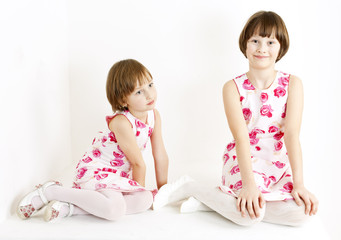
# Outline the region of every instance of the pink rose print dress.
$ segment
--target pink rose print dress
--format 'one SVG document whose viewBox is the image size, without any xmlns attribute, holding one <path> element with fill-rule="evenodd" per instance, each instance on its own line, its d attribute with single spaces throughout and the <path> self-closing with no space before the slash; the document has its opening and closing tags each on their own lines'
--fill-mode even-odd
<svg viewBox="0 0 341 240">
<path fill-rule="evenodd" d="M 293 187 L 292 178 L 292 174 L 283 137 L 284 135 L 284 123 L 286 112 L 286 105 L 288 94 L 288 87 L 290 75 L 282 72 L 278 71 L 275 80 L 268 89 L 262 90 L 257 89 L 249 82 L 246 73 L 234 79 L 240 95 L 240 101 L 244 118 L 248 128 L 250 141 L 251 160 L 256 183 L 263 195 L 266 201 L 276 201 L 280 200 L 293 199 L 290 193 Z M 231 141 L 227 146 L 224 152 L 223 161 L 222 185 L 219 187 L 222 191 L 233 196 L 237 197 L 242 187 L 242 182 L 236 152 L 235 141 Z"/>
<path fill-rule="evenodd" d="M 105 189 L 113 189 L 120 192 L 127 192 L 142 191 L 147 190 L 132 179 L 132 171 L 131 166 L 125 155 L 120 148 L 113 132 L 108 127 L 108 130 L 104 132 L 99 132 L 98 136 L 93 139 L 92 145 L 79 162 L 76 168 L 76 174 L 73 186 L 73 188 L 94 190 Z M 135 117 L 128 111 L 117 112 L 112 116 L 106 116 L 107 125 L 116 115 L 124 115 L 129 121 L 135 134 L 137 143 L 141 151 L 145 149 L 154 128 L 154 111 L 152 110 L 148 112 L 147 124 L 145 124 Z"/>
</svg>

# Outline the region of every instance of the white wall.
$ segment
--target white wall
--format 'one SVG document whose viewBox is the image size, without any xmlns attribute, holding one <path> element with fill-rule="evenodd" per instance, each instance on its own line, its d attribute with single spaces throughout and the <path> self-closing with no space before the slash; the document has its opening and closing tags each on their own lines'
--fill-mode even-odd
<svg viewBox="0 0 341 240">
<path fill-rule="evenodd" d="M 1 135 L 1 148 L 0 187 L 1 191 L 0 204 L 0 220 L 4 219 L 12 213 L 19 198 L 32 189 L 33 186 L 52 178 L 59 173 L 71 162 L 69 96 L 67 34 L 66 28 L 67 24 L 65 1 L 42 1 L 8 1 L 0 3 L 0 27 L 1 31 L 0 48 L 0 95 L 1 115 L 0 119 Z"/>
<path fill-rule="evenodd" d="M 189 1 L 141 1 L 119 0 L 112 1 L 73 0 L 65 2 L 36 1 L 21 8 L 14 3 L 9 5 L 12 11 L 21 11 L 16 15 L 3 11 L 11 20 L 5 31 L 15 35 L 0 47 L 7 49 L 6 70 L 0 81 L 6 85 L 1 87 L 1 100 L 7 114 L 1 125 L 5 134 L 1 146 L 5 146 L 5 169 L 1 167 L 1 188 L 12 195 L 6 200 L 3 209 L 7 209 L 12 200 L 27 190 L 28 186 L 47 179 L 69 161 L 70 148 L 68 134 L 71 133 L 72 159 L 75 163 L 83 154 L 96 132 L 106 127 L 104 117 L 111 113 L 105 94 L 106 73 L 114 62 L 127 58 L 135 58 L 144 64 L 153 74 L 159 95 L 157 106 L 162 115 L 164 139 L 170 159 L 170 181 L 187 173 L 198 180 L 206 180 L 214 185 L 220 182 L 222 152 L 230 137 L 223 109 L 221 94 L 222 85 L 228 80 L 247 71 L 247 62 L 237 47 L 239 34 L 248 17 L 258 10 L 273 10 L 282 16 L 287 25 L 292 43 L 288 53 L 278 64 L 277 68 L 301 77 L 305 87 L 305 107 L 301 138 L 304 156 L 306 186 L 320 198 L 320 214 L 331 233 L 335 238 L 341 234 L 337 227 L 336 218 L 341 211 L 334 208 L 334 199 L 340 199 L 338 171 L 340 164 L 338 153 L 338 137 L 341 133 L 337 116 L 340 102 L 337 92 L 340 87 L 340 75 L 337 71 L 340 64 L 340 4 L 336 1 L 250 1 L 197 0 Z M 19 167 L 21 181 L 15 181 L 14 188 L 10 188 L 5 181 L 12 176 L 7 170 Z M 24 135 L 19 143 L 25 144 L 22 152 L 14 151 L 12 143 L 23 131 Z M 147 182 L 153 186 L 153 173 L 149 170 Z M 150 152 L 146 152 L 146 159 L 151 167 Z M 46 171 L 25 171 L 25 168 L 41 170 Z M 68 76 L 70 87 L 70 100 L 68 96 Z M 71 129 L 68 129 L 68 118 L 71 122 Z M 40 59 L 45 59 L 43 67 Z M 23 32 L 25 39 L 19 37 Z M 40 84 L 38 89 L 33 84 Z M 43 148 L 43 153 L 36 150 Z"/>
</svg>

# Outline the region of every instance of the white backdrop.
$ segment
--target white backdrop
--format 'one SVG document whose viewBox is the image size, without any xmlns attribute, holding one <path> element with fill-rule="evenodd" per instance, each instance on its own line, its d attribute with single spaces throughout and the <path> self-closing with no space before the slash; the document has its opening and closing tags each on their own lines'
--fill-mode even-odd
<svg viewBox="0 0 341 240">
<path fill-rule="evenodd" d="M 163 134 L 170 161 L 169 179 L 173 180 L 185 173 L 200 181 L 206 181 L 213 185 L 218 184 L 220 180 L 222 153 L 227 142 L 231 139 L 224 113 L 221 94 L 223 84 L 228 80 L 247 71 L 248 64 L 238 47 L 238 38 L 241 30 L 249 16 L 259 10 L 271 10 L 277 12 L 285 21 L 289 32 L 291 43 L 288 54 L 277 64 L 277 69 L 297 75 L 302 79 L 305 90 L 305 106 L 301 136 L 304 160 L 306 186 L 320 198 L 320 214 L 333 237 L 340 236 L 336 220 L 341 211 L 334 207 L 334 199 L 339 199 L 341 195 L 338 189 L 340 161 L 338 154 L 339 145 L 340 127 L 337 120 L 340 101 L 338 95 L 341 77 L 337 70 L 340 66 L 340 58 L 341 19 L 339 13 L 341 7 L 339 1 L 250 1 L 197 0 L 185 1 L 176 0 L 168 1 L 108 1 L 72 0 L 61 2 L 64 4 L 48 4 L 56 1 L 39 1 L 35 7 L 27 6 L 34 13 L 42 17 L 41 22 L 53 19 L 59 22 L 59 31 L 51 31 L 55 37 L 44 41 L 57 44 L 66 41 L 63 46 L 57 45 L 57 51 L 65 52 L 65 56 L 49 55 L 50 61 L 57 58 L 59 65 L 67 64 L 66 69 L 68 75 L 60 77 L 60 83 L 63 87 L 63 95 L 54 96 L 47 94 L 45 104 L 67 100 L 68 104 L 62 104 L 63 111 L 53 111 L 48 108 L 40 110 L 49 116 L 48 123 L 51 119 L 69 119 L 69 130 L 63 135 L 66 142 L 54 142 L 58 147 L 46 152 L 45 156 L 60 154 L 56 149 L 65 152 L 65 157 L 61 163 L 65 168 L 69 162 L 73 164 L 82 156 L 96 132 L 105 128 L 105 116 L 112 113 L 105 97 L 106 75 L 113 63 L 121 59 L 134 58 L 141 62 L 152 72 L 159 95 L 157 106 L 163 121 Z M 35 172 L 35 181 L 57 173 L 50 167 L 42 167 L 38 168 L 46 171 L 42 174 Z M 22 193 L 19 180 L 28 181 L 19 178 L 16 185 L 16 191 L 11 191 L 12 200 Z M 49 35 L 44 28 L 34 27 L 35 31 L 25 35 Z M 37 128 L 24 134 L 46 134 L 50 131 Z M 148 169 L 147 184 L 153 186 L 153 171 Z M 148 167 L 152 167 L 150 151 L 145 154 Z M 41 15 L 41 11 L 56 11 L 56 17 L 47 14 Z M 61 72 L 51 68 L 49 74 L 57 77 Z M 55 131 L 61 130 L 61 125 L 57 123 L 50 127 Z M 5 80 L 11 73 L 0 80 L 6 87 L 9 83 Z M 48 21 L 43 24 L 55 30 L 56 26 L 52 25 Z M 47 84 L 53 84 L 57 82 L 46 77 Z M 0 160 L 11 167 L 15 164 Z M 5 122 L 13 128 L 15 122 Z M 16 164 L 23 164 L 23 160 L 17 160 Z M 52 163 L 53 157 L 44 160 Z M 27 21 L 20 15 L 18 20 Z M 4 141 L 5 148 L 10 144 Z M 70 84 L 64 87 L 66 80 Z M 9 94 L 18 94 L 13 90 Z M 18 113 L 20 108 L 15 105 Z"/>
</svg>

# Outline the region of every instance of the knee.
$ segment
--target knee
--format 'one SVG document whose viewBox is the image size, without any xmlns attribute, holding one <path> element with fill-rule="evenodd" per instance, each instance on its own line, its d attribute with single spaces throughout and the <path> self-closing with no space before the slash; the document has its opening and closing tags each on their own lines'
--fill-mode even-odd
<svg viewBox="0 0 341 240">
<path fill-rule="evenodd" d="M 248 227 L 252 226 L 262 221 L 264 217 L 265 213 L 265 208 L 264 206 L 261 210 L 260 208 L 260 216 L 257 218 L 253 218 L 255 219 L 250 218 L 250 216 L 242 217 L 241 216 L 238 218 L 233 219 L 233 221 L 237 224 L 241 226 Z"/>
<path fill-rule="evenodd" d="M 118 203 L 117 201 L 113 202 L 110 202 L 109 206 L 107 208 L 103 217 L 104 218 L 107 220 L 111 221 L 115 221 L 118 220 L 124 216 L 126 211 L 126 205 L 124 201 Z"/>
<path fill-rule="evenodd" d="M 292 226 L 301 226 L 307 222 L 310 218 L 310 216 L 305 214 L 305 206 L 304 204 L 301 206 L 297 206 L 295 207 L 297 208 L 292 210 L 288 217 L 287 225 Z"/>
<path fill-rule="evenodd" d="M 140 195 L 140 201 L 136 202 L 136 206 L 135 206 L 138 211 L 139 212 L 143 212 L 147 210 L 152 206 L 153 200 L 153 196 L 151 192 L 149 191 L 144 191 L 139 193 Z"/>
</svg>

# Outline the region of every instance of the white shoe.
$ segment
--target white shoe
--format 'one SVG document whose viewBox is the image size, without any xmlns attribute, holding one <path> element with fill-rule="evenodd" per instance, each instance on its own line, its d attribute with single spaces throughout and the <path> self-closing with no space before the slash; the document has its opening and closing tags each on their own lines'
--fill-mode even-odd
<svg viewBox="0 0 341 240">
<path fill-rule="evenodd" d="M 195 198 L 194 197 L 190 197 L 189 199 L 183 202 L 180 208 L 180 212 L 183 213 L 190 213 L 198 211 L 213 211 L 205 205 Z"/>
<path fill-rule="evenodd" d="M 28 219 L 40 209 L 48 203 L 48 201 L 44 194 L 45 189 L 50 186 L 53 185 L 59 185 L 61 186 L 62 184 L 56 181 L 51 181 L 47 182 L 42 185 L 38 185 L 35 190 L 27 194 L 19 203 L 17 207 L 17 215 L 22 219 Z M 37 209 L 34 208 L 32 204 L 32 199 L 37 196 L 39 196 L 44 204 L 41 208 Z"/>
<path fill-rule="evenodd" d="M 74 205 L 70 203 L 60 201 L 52 200 L 47 206 L 45 210 L 44 216 L 44 220 L 47 222 L 56 222 L 62 218 L 72 216 L 74 209 Z M 64 206 L 69 208 L 69 213 L 63 217 L 60 213 L 61 210 Z"/>
<path fill-rule="evenodd" d="M 169 198 L 169 196 L 185 184 L 189 182 L 195 181 L 193 179 L 186 175 L 181 177 L 177 180 L 175 182 L 166 184 L 161 187 L 158 192 L 155 196 L 153 204 L 153 210 L 157 210 L 170 203 Z"/>
</svg>

